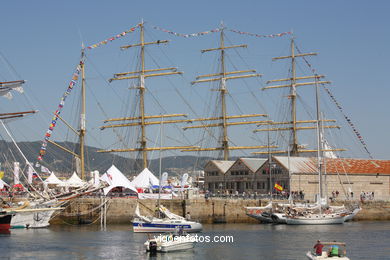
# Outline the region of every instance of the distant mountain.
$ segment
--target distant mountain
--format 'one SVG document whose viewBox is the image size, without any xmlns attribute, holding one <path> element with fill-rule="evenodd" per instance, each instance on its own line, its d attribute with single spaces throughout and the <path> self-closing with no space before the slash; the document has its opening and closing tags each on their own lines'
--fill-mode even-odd
<svg viewBox="0 0 390 260">
<path fill-rule="evenodd" d="M 86 167 L 87 171 L 97 170 L 101 173 L 105 172 L 109 167 L 113 164 L 120 170 L 127 175 L 135 175 L 141 171 L 142 160 L 136 160 L 127 158 L 111 153 L 98 153 L 99 148 L 86 146 Z M 186 156 L 172 156 L 162 158 L 162 172 L 167 171 L 172 177 L 172 174 L 180 174 L 191 171 L 203 169 L 205 163 L 213 158 L 208 157 Z M 75 161 L 72 155 L 49 143 L 48 153 L 44 157 L 42 165 L 61 175 L 63 174 L 68 175 L 75 170 Z M 0 140 L 0 151 L 2 151 L 0 161 L 2 164 L 2 169 L 12 169 L 13 162 L 17 161 L 21 163 L 21 167 L 24 168 L 24 159 L 20 154 L 13 143 L 7 142 Z M 18 145 L 26 157 L 30 162 L 35 164 L 37 161 L 38 152 L 41 146 L 41 142 L 37 141 L 33 142 L 19 142 Z M 156 174 L 159 172 L 159 159 L 149 160 L 149 169 Z M 59 142 L 60 145 L 68 149 L 77 153 L 78 149 L 77 144 L 69 142 Z"/>
</svg>

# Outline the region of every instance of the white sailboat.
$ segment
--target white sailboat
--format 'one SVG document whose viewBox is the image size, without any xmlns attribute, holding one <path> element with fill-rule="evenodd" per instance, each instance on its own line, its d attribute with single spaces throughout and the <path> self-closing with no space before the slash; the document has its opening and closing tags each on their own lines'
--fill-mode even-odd
<svg viewBox="0 0 390 260">
<path fill-rule="evenodd" d="M 324 152 L 323 138 L 321 138 L 322 121 L 320 117 L 319 90 L 318 78 L 316 74 L 315 77 L 316 101 L 317 118 L 316 122 L 317 134 L 317 166 L 318 168 L 319 190 L 317 202 L 318 205 L 317 208 L 310 210 L 306 208 L 300 212 L 294 209 L 286 214 L 286 223 L 290 225 L 303 225 L 301 224 L 310 225 L 333 224 L 341 224 L 345 222 L 345 218 L 349 215 L 344 211 L 338 211 L 329 207 L 327 201 L 327 196 L 324 196 L 324 183 L 323 176 L 323 171 L 325 160 L 323 160 L 323 150 Z"/>
<path fill-rule="evenodd" d="M 9 224 L 11 228 L 37 228 L 49 226 L 49 221 L 56 210 L 62 209 L 59 207 L 51 207 L 48 205 L 42 205 L 31 198 L 21 203 L 23 203 L 19 206 L 8 206 L 2 209 L 7 214 L 13 216 Z M 25 160 L 30 170 L 33 169 L 21 150 L 18 146 L 4 122 L 10 119 L 23 117 L 27 115 L 36 113 L 38 111 L 26 111 L 22 112 L 4 113 L 0 115 L 1 125 L 16 147 L 19 152 Z M 16 80 L 18 81 L 0 82 L 0 95 L 4 96 L 10 99 L 14 96 L 10 93 L 15 90 L 21 93 L 25 92 L 21 86 L 26 82 L 23 80 Z M 15 184 L 19 184 L 19 163 L 17 163 L 17 167 L 18 175 Z M 34 193 L 38 192 L 32 187 Z M 40 197 L 44 198 L 44 195 L 40 194 Z"/>
<path fill-rule="evenodd" d="M 139 232 L 153 233 L 154 232 L 173 232 L 179 228 L 184 229 L 182 230 L 189 233 L 196 232 L 201 232 L 203 228 L 201 224 L 197 222 L 186 220 L 186 219 L 171 212 L 163 206 L 161 206 L 157 209 L 158 213 L 161 217 L 160 218 L 154 217 L 141 216 L 138 203 L 137 205 L 134 218 L 132 222 L 133 226 L 133 231 L 138 233 Z"/>
</svg>

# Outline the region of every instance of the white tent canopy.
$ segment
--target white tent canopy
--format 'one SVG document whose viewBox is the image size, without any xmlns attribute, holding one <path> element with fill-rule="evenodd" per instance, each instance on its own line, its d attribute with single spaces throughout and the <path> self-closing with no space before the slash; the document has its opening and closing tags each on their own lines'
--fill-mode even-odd
<svg viewBox="0 0 390 260">
<path fill-rule="evenodd" d="M 0 180 L 0 189 L 3 189 L 5 185 L 6 186 L 10 187 L 8 184 L 1 179 Z"/>
<path fill-rule="evenodd" d="M 54 172 L 52 172 L 50 176 L 43 182 L 46 184 L 55 184 L 59 185 L 60 184 L 64 184 L 64 182 L 60 180 L 55 176 Z"/>
<path fill-rule="evenodd" d="M 110 190 L 116 187 L 122 187 L 130 189 L 136 192 L 138 192 L 137 191 L 133 184 L 124 176 L 122 172 L 120 172 L 113 164 L 107 171 L 107 172 L 100 177 L 101 180 L 107 182 L 110 186 L 107 187 L 102 190 L 104 190 L 104 194 L 107 195 Z"/>
<path fill-rule="evenodd" d="M 84 185 L 85 183 L 85 182 L 81 180 L 78 176 L 76 172 L 74 172 L 72 176 L 67 180 L 65 181 L 63 185 L 66 186 L 75 187 L 79 187 Z"/>
<path fill-rule="evenodd" d="M 135 178 L 131 183 L 137 188 L 150 188 L 150 187 L 155 185 L 159 185 L 159 181 L 157 177 L 147 168 L 145 168 L 142 172 L 135 177 Z"/>
</svg>

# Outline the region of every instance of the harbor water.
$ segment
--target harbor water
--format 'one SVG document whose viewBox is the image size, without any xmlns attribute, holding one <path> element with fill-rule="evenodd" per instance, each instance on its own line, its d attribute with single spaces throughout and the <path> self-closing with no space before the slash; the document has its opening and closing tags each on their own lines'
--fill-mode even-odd
<svg viewBox="0 0 390 260">
<path fill-rule="evenodd" d="M 352 222 L 341 225 L 298 226 L 263 224 L 226 224 L 204 225 L 204 231 L 197 235 L 210 238 L 210 242 L 197 242 L 194 249 L 180 252 L 163 253 L 152 256 L 144 252 L 143 245 L 147 238 L 147 234 L 133 233 L 130 225 L 111 225 L 102 230 L 100 226 L 92 225 L 73 226 L 69 225 L 54 225 L 46 229 L 13 229 L 10 234 L 0 234 L 0 248 L 1 254 L 0 259 L 117 259 L 192 259 L 196 260 L 213 259 L 233 260 L 246 259 L 278 259 L 285 260 L 306 259 L 305 253 L 312 248 L 316 240 L 329 241 L 342 241 L 347 243 L 347 254 L 351 260 L 381 260 L 390 259 L 390 245 L 389 241 L 390 221 L 383 222 Z M 218 238 L 218 242 L 212 241 Z"/>
</svg>

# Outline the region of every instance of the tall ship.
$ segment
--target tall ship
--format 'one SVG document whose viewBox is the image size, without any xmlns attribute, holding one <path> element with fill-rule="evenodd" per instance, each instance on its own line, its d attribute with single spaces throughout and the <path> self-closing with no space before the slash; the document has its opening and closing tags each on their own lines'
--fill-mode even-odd
<svg viewBox="0 0 390 260">
<path fill-rule="evenodd" d="M 243 143 L 239 140 L 235 142 L 228 130 L 232 127 L 262 124 L 269 122 L 268 114 L 262 113 L 247 114 L 242 112 L 241 108 L 235 109 L 242 113 L 234 116 L 230 114 L 234 107 L 239 106 L 231 97 L 232 95 L 229 89 L 235 80 L 240 80 L 253 78 L 255 79 L 263 76 L 253 69 L 241 70 L 237 70 L 235 64 L 228 64 L 230 57 L 226 54 L 230 51 L 237 51 L 237 49 L 247 48 L 247 44 L 231 45 L 226 45 L 226 34 L 225 32 L 226 28 L 222 23 L 219 30 L 219 46 L 214 48 L 204 49 L 200 53 L 216 52 L 218 57 L 218 71 L 214 73 L 197 76 L 195 81 L 190 82 L 193 85 L 211 84 L 211 90 L 215 92 L 217 96 L 211 95 L 215 98 L 209 102 L 210 109 L 208 113 L 213 116 L 208 117 L 191 119 L 191 123 L 199 123 L 194 125 L 184 127 L 183 130 L 203 129 L 202 140 L 199 141 L 202 147 L 182 150 L 186 152 L 208 153 L 215 152 L 213 158 L 217 158 L 225 161 L 230 159 L 235 155 L 231 155 L 233 151 L 258 150 L 269 148 L 276 148 L 276 146 L 264 145 L 237 145 L 237 143 Z M 213 143 L 215 147 L 210 147 Z"/>
</svg>

